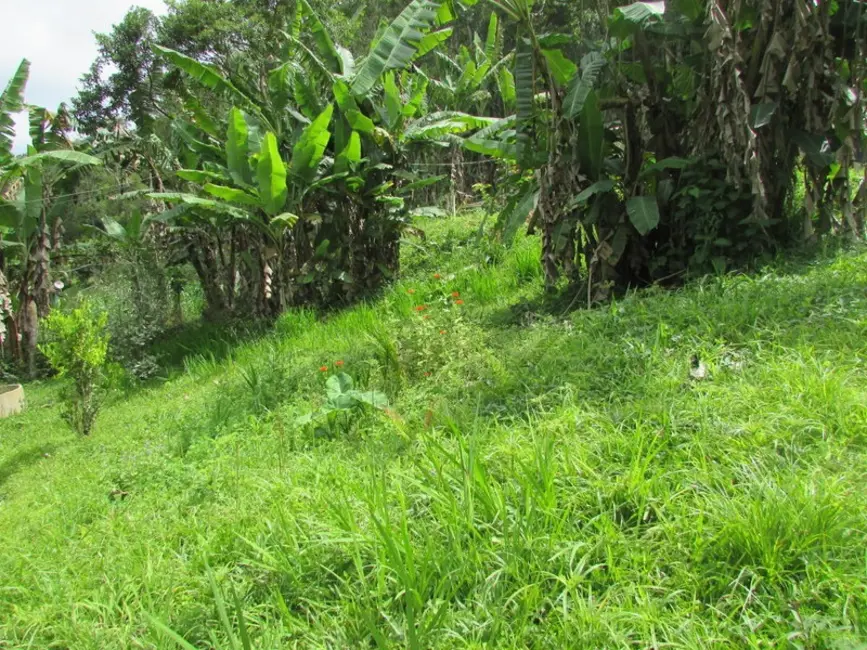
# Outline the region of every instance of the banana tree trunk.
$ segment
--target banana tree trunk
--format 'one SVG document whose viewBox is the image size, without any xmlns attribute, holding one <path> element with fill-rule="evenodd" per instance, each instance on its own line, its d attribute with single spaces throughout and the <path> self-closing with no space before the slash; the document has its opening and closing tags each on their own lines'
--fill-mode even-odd
<svg viewBox="0 0 867 650">
<path fill-rule="evenodd" d="M 220 275 L 216 257 L 206 236 L 200 234 L 195 236 L 188 249 L 189 258 L 198 276 L 206 302 L 205 317 L 209 320 L 219 320 L 225 316 L 228 310 L 228 305 L 224 291 L 220 284 Z"/>
<path fill-rule="evenodd" d="M 48 316 L 50 309 L 50 295 L 51 291 L 50 270 L 50 245 L 45 208 L 43 208 L 32 254 L 34 267 L 33 294 L 39 318 L 44 318 Z"/>
<path fill-rule="evenodd" d="M 28 293 L 26 296 L 19 309 L 19 321 L 18 328 L 22 338 L 23 358 L 27 375 L 30 378 L 35 378 L 36 374 L 36 364 L 38 345 L 38 312 L 36 302 L 32 295 Z"/>
</svg>

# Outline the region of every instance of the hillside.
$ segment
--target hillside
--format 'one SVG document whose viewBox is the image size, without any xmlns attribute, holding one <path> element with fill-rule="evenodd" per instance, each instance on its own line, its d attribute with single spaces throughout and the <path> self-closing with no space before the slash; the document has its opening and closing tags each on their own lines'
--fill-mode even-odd
<svg viewBox="0 0 867 650">
<path fill-rule="evenodd" d="M 521 239 L 511 251 L 476 239 L 477 218 L 470 216 L 421 224 L 428 238 L 403 245 L 404 278 L 375 301 L 326 316 L 303 310 L 285 313 L 269 334 L 240 342 L 220 330 L 201 330 L 198 348 L 153 385 L 111 395 L 89 440 L 76 437 L 59 418 L 55 381 L 27 385 L 28 411 L 0 423 L 0 648 L 174 648 L 243 648 L 300 648 L 856 648 L 867 641 L 867 492 L 867 252 L 830 251 L 813 262 L 788 262 L 755 274 L 703 279 L 676 291 L 644 290 L 592 311 L 544 301 L 537 240 Z M 327 379 L 344 371 L 361 390 L 386 394 L 388 409 L 336 412 L 304 427 L 297 420 L 323 406 Z"/>
</svg>

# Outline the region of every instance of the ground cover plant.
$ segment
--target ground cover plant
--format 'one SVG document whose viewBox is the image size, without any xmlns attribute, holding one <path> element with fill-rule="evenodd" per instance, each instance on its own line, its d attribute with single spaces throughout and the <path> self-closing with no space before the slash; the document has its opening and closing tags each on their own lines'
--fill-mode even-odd
<svg viewBox="0 0 867 650">
<path fill-rule="evenodd" d="M 865 502 L 867 255 L 861 249 L 829 249 L 814 260 L 781 260 L 753 274 L 701 278 L 676 291 L 642 290 L 597 309 L 570 311 L 546 295 L 537 239 L 521 237 L 510 250 L 476 240 L 481 214 L 419 222 L 428 238 L 403 247 L 403 279 L 376 299 L 329 315 L 298 308 L 282 314 L 269 334 L 188 354 L 165 380 L 108 397 L 90 438 L 78 438 L 60 418 L 61 382 L 28 383 L 28 411 L 0 422 L 0 647 L 115 648 L 601 648 L 858 648 L 867 640 L 867 506 Z M 298 419 L 327 407 L 328 385 L 344 374 L 353 380 L 352 390 L 381 392 L 388 406 L 351 410 L 351 421 L 322 436 Z"/>
</svg>

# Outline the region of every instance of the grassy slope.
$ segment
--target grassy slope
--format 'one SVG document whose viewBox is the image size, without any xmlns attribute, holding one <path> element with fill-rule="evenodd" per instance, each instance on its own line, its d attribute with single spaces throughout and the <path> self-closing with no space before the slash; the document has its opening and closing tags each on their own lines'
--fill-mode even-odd
<svg viewBox="0 0 867 650">
<path fill-rule="evenodd" d="M 285 315 L 271 336 L 230 348 L 228 357 L 196 357 L 164 385 L 139 391 L 106 407 L 92 439 L 78 440 L 60 423 L 54 384 L 28 386 L 29 412 L 0 423 L 0 648 L 168 648 L 174 645 L 148 616 L 164 621 L 196 646 L 230 648 L 227 628 L 242 641 L 231 590 L 235 589 L 255 647 L 566 648 L 669 647 L 856 647 L 867 638 L 867 492 L 867 368 L 867 254 L 848 253 L 758 276 L 705 280 L 678 292 L 646 291 L 605 308 L 563 318 L 537 313 L 541 282 L 535 241 L 522 241 L 514 251 L 481 253 L 469 244 L 474 225 L 470 219 L 429 224 L 429 241 L 407 250 L 407 278 L 375 304 L 357 307 L 321 322 L 305 311 Z M 387 390 L 393 397 L 390 414 L 367 414 L 333 439 L 294 427 L 294 418 L 320 404 L 325 376 L 318 367 L 338 360 L 363 385 Z M 692 381 L 688 371 L 691 354 L 699 354 L 709 367 L 709 379 Z M 221 622 L 215 601 L 227 599 L 229 626 Z M 402 376 L 396 376 L 392 345 L 400 350 Z"/>
</svg>

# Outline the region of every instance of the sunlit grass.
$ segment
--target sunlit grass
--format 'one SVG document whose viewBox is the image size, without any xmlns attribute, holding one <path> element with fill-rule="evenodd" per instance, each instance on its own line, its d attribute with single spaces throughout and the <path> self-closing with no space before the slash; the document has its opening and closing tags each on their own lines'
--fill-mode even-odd
<svg viewBox="0 0 867 650">
<path fill-rule="evenodd" d="M 283 315 L 269 335 L 246 341 L 213 335 L 213 349 L 194 345 L 165 383 L 111 398 L 91 439 L 77 439 L 61 422 L 53 383 L 27 386 L 28 412 L 0 423 L 0 648 L 151 648 L 222 648 L 258 648 L 856 648 L 867 638 L 867 456 L 867 289 L 867 254 L 855 250 L 824 254 L 818 261 L 782 264 L 757 275 L 708 278 L 674 292 L 655 289 L 631 294 L 594 311 L 547 309 L 536 240 L 523 239 L 510 251 L 476 243 L 476 217 L 422 223 L 428 238 L 405 247 L 404 277 L 376 301 L 327 316 L 300 309 Z M 338 437 L 323 437 L 296 425 L 297 417 L 321 405 L 327 367 L 339 360 L 359 385 L 385 391 L 392 399 L 388 412 L 369 412 Z M 693 355 L 708 368 L 703 380 L 689 376 Z"/>
</svg>

